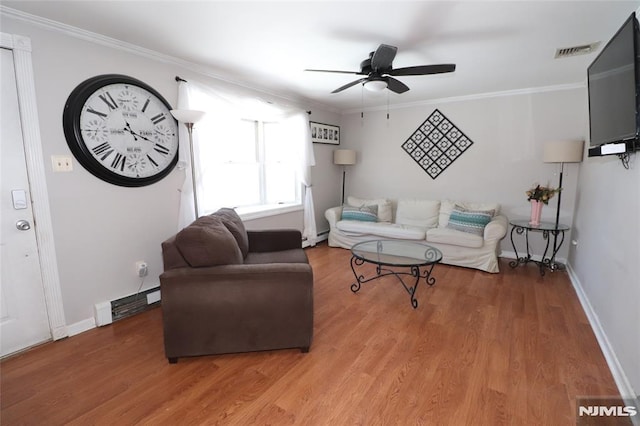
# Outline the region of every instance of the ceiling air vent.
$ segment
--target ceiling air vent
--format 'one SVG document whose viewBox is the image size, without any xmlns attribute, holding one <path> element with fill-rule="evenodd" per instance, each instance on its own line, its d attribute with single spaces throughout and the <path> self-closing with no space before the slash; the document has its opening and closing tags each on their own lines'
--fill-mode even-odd
<svg viewBox="0 0 640 426">
<path fill-rule="evenodd" d="M 601 42 L 594 42 L 594 43 L 583 45 L 564 48 L 556 48 L 555 58 L 562 58 L 580 55 L 588 54 L 593 52 L 597 49 Z"/>
</svg>

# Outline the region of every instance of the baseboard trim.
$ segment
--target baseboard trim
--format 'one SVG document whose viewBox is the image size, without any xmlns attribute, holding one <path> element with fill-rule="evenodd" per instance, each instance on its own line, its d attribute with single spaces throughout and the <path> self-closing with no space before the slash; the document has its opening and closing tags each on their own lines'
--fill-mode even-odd
<svg viewBox="0 0 640 426">
<path fill-rule="evenodd" d="M 316 238 L 315 243 L 314 245 L 320 242 L 324 241 L 328 239 L 328 232 L 326 233 L 320 233 Z M 313 246 L 307 240 L 303 240 L 302 244 L 302 248 L 305 248 Z"/>
<path fill-rule="evenodd" d="M 594 333 L 620 393 L 623 398 L 636 398 L 634 391 L 629 381 L 601 324 L 598 317 L 591 304 L 583 288 L 577 275 L 569 262 L 566 268 L 571 282 L 575 290 L 579 300 Z M 634 424 L 638 425 L 637 416 L 634 416 Z"/>
<path fill-rule="evenodd" d="M 88 318 L 67 326 L 68 336 L 70 337 L 81 333 L 97 327 L 94 318 Z"/>
</svg>

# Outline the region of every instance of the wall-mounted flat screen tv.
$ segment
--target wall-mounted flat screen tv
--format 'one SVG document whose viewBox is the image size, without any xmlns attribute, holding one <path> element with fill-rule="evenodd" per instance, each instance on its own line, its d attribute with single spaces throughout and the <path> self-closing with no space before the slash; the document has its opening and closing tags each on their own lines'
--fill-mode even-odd
<svg viewBox="0 0 640 426">
<path fill-rule="evenodd" d="M 590 141 L 589 156 L 628 153 L 640 148 L 640 32 L 635 13 L 633 13 L 608 43 L 588 68 L 588 86 Z"/>
</svg>

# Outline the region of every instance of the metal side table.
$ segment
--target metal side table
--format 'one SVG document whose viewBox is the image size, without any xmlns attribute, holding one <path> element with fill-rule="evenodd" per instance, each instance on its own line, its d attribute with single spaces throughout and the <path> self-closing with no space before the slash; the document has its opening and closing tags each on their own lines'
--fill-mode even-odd
<svg viewBox="0 0 640 426">
<path fill-rule="evenodd" d="M 563 243 L 565 238 L 565 231 L 569 231 L 570 227 L 562 224 L 558 224 L 557 228 L 555 223 L 547 222 L 542 222 L 538 225 L 531 225 L 528 220 L 514 220 L 509 222 L 512 227 L 510 236 L 516 259 L 508 263 L 513 268 L 529 262 L 534 262 L 539 266 L 541 275 L 544 276 L 546 268 L 552 271 L 561 269 L 565 266 L 555 261 L 556 255 Z M 545 250 L 540 261 L 534 260 L 530 252 L 529 241 L 529 231 L 537 232 L 541 232 L 543 238 L 546 242 Z M 526 244 L 526 256 L 521 257 L 517 251 L 514 239 L 514 233 L 517 235 L 524 235 Z M 555 237 L 554 242 L 555 247 L 552 247 L 550 256 L 546 256 L 549 253 L 551 236 Z M 555 246 L 555 240 L 559 242 Z"/>
</svg>

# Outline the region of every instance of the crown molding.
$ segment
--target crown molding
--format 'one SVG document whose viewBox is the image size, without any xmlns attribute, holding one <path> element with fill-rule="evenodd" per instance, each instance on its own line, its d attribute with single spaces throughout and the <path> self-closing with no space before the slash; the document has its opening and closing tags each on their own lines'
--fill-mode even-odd
<svg viewBox="0 0 640 426">
<path fill-rule="evenodd" d="M 255 87 L 242 82 L 229 79 L 212 72 L 210 68 L 201 64 L 185 60 L 126 42 L 121 40 L 106 36 L 52 20 L 0 5 L 0 14 L 18 20 L 49 30 L 55 31 L 68 36 L 122 51 L 159 62 L 177 66 L 198 74 L 245 89 L 257 92 L 282 101 L 290 102 L 307 110 L 313 107 L 340 114 L 341 110 L 304 98 L 295 98 L 269 91 L 263 88 Z"/>
<path fill-rule="evenodd" d="M 343 115 L 356 113 L 393 110 L 425 106 L 438 105 L 445 103 L 460 102 L 478 100 L 501 97 L 505 97 L 527 95 L 568 90 L 582 89 L 586 88 L 586 81 L 584 82 L 549 86 L 545 86 L 504 91 L 490 92 L 468 95 L 426 100 L 421 101 L 397 104 L 386 106 L 382 106 L 362 108 L 354 108 L 342 111 Z"/>
</svg>

